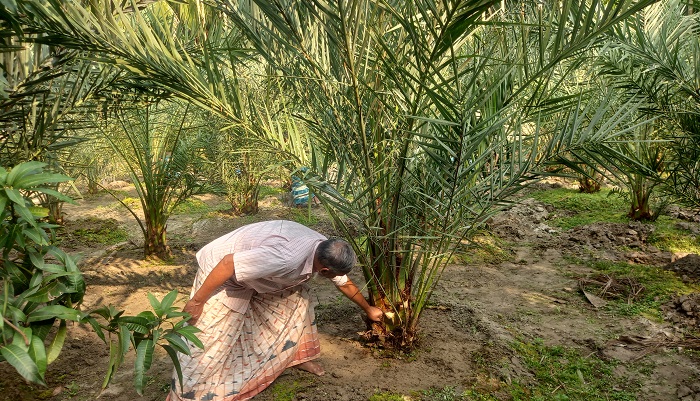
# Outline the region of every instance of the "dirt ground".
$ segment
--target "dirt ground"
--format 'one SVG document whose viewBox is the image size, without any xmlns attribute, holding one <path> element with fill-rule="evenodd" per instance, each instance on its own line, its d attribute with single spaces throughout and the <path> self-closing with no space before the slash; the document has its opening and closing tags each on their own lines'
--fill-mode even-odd
<svg viewBox="0 0 700 401">
<path fill-rule="evenodd" d="M 328 374 L 321 377 L 291 369 L 253 400 L 266 401 L 284 398 L 280 392 L 291 389 L 297 400 L 366 400 L 374 394 L 390 391 L 407 395 L 432 388 L 486 389 L 499 396 L 505 383 L 532 381 L 532 374 L 510 345 L 515 341 L 541 340 L 545 345 L 559 345 L 580 350 L 582 354 L 618 360 L 614 373 L 636 384 L 638 400 L 700 400 L 700 355 L 671 346 L 644 347 L 645 340 L 676 338 L 680 325 L 700 325 L 700 321 L 673 317 L 685 308 L 694 311 L 699 299 L 693 294 L 666 306 L 668 319 L 663 323 L 638 316 L 615 316 L 595 308 L 577 289 L 577 278 L 593 273 L 590 269 L 570 262 L 572 255 L 655 264 L 670 264 L 687 255 L 673 255 L 645 245 L 646 231 L 642 225 L 592 225 L 561 233 L 545 224 L 553 209 L 528 198 L 524 203 L 495 217 L 490 223 L 492 231 L 506 242 L 509 255 L 501 262 L 448 265 L 421 322 L 420 347 L 413 353 L 396 359 L 364 346 L 358 333 L 365 329 L 361 311 L 346 299 L 324 278 L 312 282 L 321 339 L 322 354 L 320 361 Z M 146 295 L 149 291 L 160 298 L 174 288 L 180 292 L 179 303 L 184 305 L 196 270 L 194 254 L 198 248 L 213 239 L 251 221 L 299 217 L 300 211 L 284 207 L 276 198 L 268 198 L 262 203 L 260 215 L 251 217 L 175 215 L 169 224 L 169 238 L 175 255 L 173 265 L 143 260 L 140 245 L 141 234 L 133 218 L 107 195 L 99 195 L 65 206 L 66 232 L 104 223 L 105 218 L 128 230 L 129 240 L 111 247 L 68 236 L 62 247 L 82 255 L 81 264 L 88 286 L 84 309 L 110 303 L 133 314 L 149 307 Z M 27 384 L 5 365 L 0 363 L 0 400 L 96 400 L 107 366 L 108 350 L 88 328 L 72 325 L 62 354 L 47 372 L 48 388 Z M 165 400 L 172 366 L 164 351 L 158 353 L 148 374 L 149 380 L 142 399 L 134 392 L 129 359 L 119 371 L 111 385 L 99 398 L 111 400 Z M 312 209 L 318 220 L 312 227 L 326 234 L 335 234 L 319 209 Z M 688 260 L 676 266 L 692 276 L 696 265 Z M 199 198 L 212 206 L 223 201 L 212 196 Z M 355 282 L 363 282 L 358 268 L 351 276 Z M 688 222 L 693 227 L 699 229 L 698 222 Z"/>
</svg>

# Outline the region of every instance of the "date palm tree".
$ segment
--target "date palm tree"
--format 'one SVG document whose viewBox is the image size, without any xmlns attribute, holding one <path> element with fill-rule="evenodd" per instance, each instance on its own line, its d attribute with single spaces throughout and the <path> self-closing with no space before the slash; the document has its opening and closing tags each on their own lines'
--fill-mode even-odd
<svg viewBox="0 0 700 401">
<path fill-rule="evenodd" d="M 669 141 L 667 145 L 670 173 L 659 180 L 666 192 L 685 204 L 696 207 L 700 206 L 700 158 L 700 95 L 697 90 L 700 79 L 700 42 L 696 34 L 700 31 L 700 20 L 692 3 L 675 0 L 667 0 L 658 3 L 618 27 L 606 47 L 601 59 L 602 72 L 629 97 L 636 97 L 645 101 L 644 110 L 665 125 L 663 138 Z"/>
<path fill-rule="evenodd" d="M 599 127 L 589 123 L 600 110 L 585 106 L 584 94 L 560 90 L 575 74 L 579 61 L 604 32 L 654 1 L 598 1 L 566 0 L 555 4 L 485 0 L 444 1 L 423 0 L 401 1 L 251 1 L 215 0 L 215 10 L 195 1 L 186 14 L 204 22 L 202 30 L 183 23 L 184 11 L 158 2 L 140 11 L 125 12 L 111 1 L 93 1 L 93 10 L 55 0 L 20 0 L 32 28 L 52 33 L 49 40 L 99 55 L 100 60 L 129 70 L 135 87 L 166 91 L 219 115 L 230 124 L 260 137 L 262 143 L 280 148 L 309 169 L 306 181 L 329 209 L 339 228 L 352 238 L 362 264 L 372 303 L 384 309 L 391 318 L 376 331 L 399 347 L 413 345 L 419 318 L 455 246 L 537 173 L 540 166 L 569 150 L 601 142 L 615 131 L 615 123 Z M 258 61 L 236 43 L 242 33 L 266 64 L 265 70 L 283 98 L 277 112 L 246 115 L 239 86 L 241 63 Z M 284 138 L 264 116 L 294 119 Z M 303 138 L 309 133 L 311 154 L 293 138 Z M 354 236 L 357 224 L 362 228 L 359 236 Z M 219 17 L 211 21 L 209 12 Z"/>
<path fill-rule="evenodd" d="M 563 1 L 561 7 L 527 2 L 467 1 L 449 3 L 425 0 L 409 1 L 380 1 L 287 2 L 279 1 L 254 1 L 254 11 L 230 0 L 225 10 L 268 62 L 294 103 L 288 108 L 311 131 L 311 168 L 306 180 L 328 208 L 338 227 L 352 238 L 367 280 L 371 303 L 383 309 L 389 317 L 384 327 L 374 327 L 378 335 L 397 346 L 412 346 L 419 318 L 455 247 L 528 181 L 536 177 L 540 167 L 569 150 L 594 142 L 598 144 L 616 129 L 581 125 L 602 111 L 591 107 L 576 108 L 584 99 L 577 94 L 563 94 L 561 89 L 585 52 L 604 31 L 649 3 L 611 3 Z"/>
</svg>

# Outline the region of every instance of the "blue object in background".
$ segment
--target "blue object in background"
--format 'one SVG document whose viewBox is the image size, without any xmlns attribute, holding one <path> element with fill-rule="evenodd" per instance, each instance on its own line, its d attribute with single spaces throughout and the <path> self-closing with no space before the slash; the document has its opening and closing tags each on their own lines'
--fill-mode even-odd
<svg viewBox="0 0 700 401">
<path fill-rule="evenodd" d="M 293 201 L 293 206 L 304 206 L 308 203 L 309 197 L 309 190 L 307 186 L 302 183 L 301 179 L 293 175 L 291 178 L 292 179 L 291 190 Z"/>
</svg>

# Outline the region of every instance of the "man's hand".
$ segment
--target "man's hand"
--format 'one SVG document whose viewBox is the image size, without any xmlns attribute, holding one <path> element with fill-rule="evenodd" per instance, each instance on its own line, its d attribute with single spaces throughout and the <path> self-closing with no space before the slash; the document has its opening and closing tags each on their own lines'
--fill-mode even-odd
<svg viewBox="0 0 700 401">
<path fill-rule="evenodd" d="M 188 321 L 188 324 L 193 325 L 197 322 L 203 312 L 204 304 L 203 302 L 199 302 L 194 299 L 190 299 L 186 304 L 183 309 L 184 312 L 189 313 L 191 317 Z"/>
<path fill-rule="evenodd" d="M 366 310 L 366 314 L 369 319 L 375 322 L 381 322 L 383 319 L 383 314 L 382 310 L 378 308 L 373 306 L 369 306 Z"/>
</svg>

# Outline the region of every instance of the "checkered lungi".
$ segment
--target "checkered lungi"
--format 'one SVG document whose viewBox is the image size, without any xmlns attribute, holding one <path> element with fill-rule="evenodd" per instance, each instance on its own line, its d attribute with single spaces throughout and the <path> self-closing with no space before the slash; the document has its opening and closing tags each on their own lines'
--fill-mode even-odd
<svg viewBox="0 0 700 401">
<path fill-rule="evenodd" d="M 196 335 L 204 343 L 204 350 L 191 346 L 191 356 L 180 354 L 179 358 L 183 376 L 183 389 L 179 384 L 177 373 L 173 373 L 171 389 L 166 401 L 206 400 L 211 401 L 237 401 L 248 400 L 266 388 L 287 368 L 316 358 L 321 354 L 313 308 L 306 285 L 301 285 L 278 293 L 253 295 L 247 310 L 244 314 L 233 311 L 219 302 L 210 300 L 204 307 L 204 312 L 196 324 L 202 331 Z"/>
</svg>

